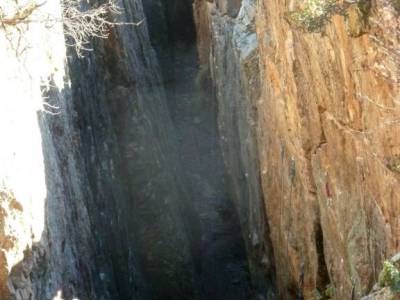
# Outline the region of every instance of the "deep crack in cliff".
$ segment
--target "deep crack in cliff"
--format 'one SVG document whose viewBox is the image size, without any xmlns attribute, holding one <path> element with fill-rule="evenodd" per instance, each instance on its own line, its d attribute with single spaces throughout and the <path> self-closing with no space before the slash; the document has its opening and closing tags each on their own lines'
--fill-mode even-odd
<svg viewBox="0 0 400 300">
<path fill-rule="evenodd" d="M 199 295 L 201 299 L 249 299 L 251 290 L 247 258 L 237 213 L 229 193 L 226 181 L 226 172 L 221 152 L 217 122 L 217 107 L 208 67 L 199 63 L 196 41 L 196 34 L 191 1 L 148 1 L 144 4 L 150 31 L 150 36 L 160 62 L 168 106 L 178 138 L 178 151 L 181 167 L 181 176 L 188 194 L 187 200 L 192 202 L 200 224 L 196 245 L 200 249 L 195 249 Z"/>
<path fill-rule="evenodd" d="M 65 44 L 64 18 L 46 18 L 60 15 L 66 0 L 44 1 L 31 17 L 22 12 L 39 0 L 6 0 L 1 2 L 0 19 L 24 14 L 23 23 L 1 26 L 0 119 L 0 182 L 1 228 L 0 299 L 30 300 L 67 299 L 93 300 L 224 299 L 370 299 L 395 297 L 389 287 L 374 291 L 383 265 L 394 264 L 400 247 L 398 214 L 400 203 L 399 73 L 399 10 L 394 0 L 358 1 L 323 25 L 323 34 L 306 32 L 287 19 L 290 14 L 303 11 L 289 0 L 116 0 L 121 9 L 115 18 L 121 26 L 111 26 L 108 39 L 92 39 L 81 57 Z M 77 1 L 83 9 L 99 7 L 105 0 Z"/>
</svg>

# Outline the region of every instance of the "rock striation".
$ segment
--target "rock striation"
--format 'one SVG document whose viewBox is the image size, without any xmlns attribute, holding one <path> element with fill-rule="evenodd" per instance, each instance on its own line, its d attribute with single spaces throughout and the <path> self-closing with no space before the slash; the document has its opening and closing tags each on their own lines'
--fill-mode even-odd
<svg viewBox="0 0 400 300">
<path fill-rule="evenodd" d="M 292 17 L 308 4 L 277 0 L 145 0 L 120 0 L 121 13 L 117 21 L 138 24 L 111 27 L 108 39 L 93 39 L 83 57 L 79 57 L 72 48 L 66 47 L 62 24 L 56 23 L 47 27 L 39 22 L 21 25 L 18 30 L 9 25 L 0 27 L 2 69 L 0 76 L 0 298 L 23 300 L 53 299 L 57 294 L 66 299 L 222 299 L 386 299 L 392 295 L 388 288 L 374 289 L 384 261 L 399 251 L 400 163 L 399 7 L 395 0 L 336 1 L 322 17 L 305 21 Z M 61 1 L 48 1 L 40 7 L 41 17 L 44 13 L 61 18 Z M 6 2 L 0 9 L 0 21 L 16 8 L 12 1 Z M 102 1 L 91 1 L 90 5 L 97 5 Z"/>
<path fill-rule="evenodd" d="M 43 54 L 28 49 L 26 53 L 29 67 L 38 68 L 35 54 L 42 58 L 44 66 L 50 65 L 46 57 L 56 57 L 59 64 L 46 74 L 34 73 L 34 82 L 29 76 L 12 78 L 35 91 L 35 100 L 30 94 L 14 95 L 8 100 L 17 101 L 24 98 L 42 103 L 42 97 L 46 102 L 41 111 L 30 105 L 27 114 L 35 127 L 35 145 L 38 145 L 37 158 L 26 154 L 28 162 L 35 161 L 43 163 L 41 188 L 45 189 L 41 195 L 28 194 L 32 202 L 31 206 L 25 205 L 22 192 L 28 190 L 29 178 L 19 179 L 18 174 L 8 173 L 9 182 L 19 184 L 10 186 L 26 215 L 31 215 L 35 208 L 42 211 L 43 229 L 40 236 L 27 243 L 19 237 L 22 249 L 26 249 L 17 264 L 8 266 L 10 270 L 8 281 L 12 299 L 52 299 L 60 289 L 65 299 L 130 299 L 191 298 L 195 292 L 193 255 L 191 247 L 192 226 L 185 226 L 186 222 L 192 221 L 190 210 L 185 208 L 185 191 L 176 175 L 177 162 L 174 147 L 175 136 L 168 110 L 157 62 L 149 39 L 146 21 L 137 26 L 123 26 L 111 31 L 109 39 L 93 41 L 92 50 L 79 59 L 71 49 L 60 53 L 54 44 L 64 45 L 62 31 L 52 30 L 48 36 L 59 39 L 38 41 L 43 43 Z M 123 1 L 124 12 L 119 16 L 122 22 L 138 22 L 145 19 L 141 1 Z M 11 112 L 11 122 L 18 123 L 21 118 L 17 109 Z M 8 127 L 18 139 L 24 139 L 28 131 L 16 131 Z M 11 167 L 19 166 L 25 171 L 30 165 L 21 165 L 19 156 Z M 30 147 L 28 139 L 15 147 Z M 4 150 L 4 154 L 12 156 L 13 146 Z M 34 33 L 28 30 L 25 35 L 34 39 Z M 7 78 L 2 82 L 6 85 L 13 81 Z M 66 70 L 60 76 L 55 70 Z M 32 228 L 25 229 L 34 237 Z M 32 217 L 25 220 L 28 224 L 33 221 Z"/>
<path fill-rule="evenodd" d="M 256 290 L 262 295 L 273 294 L 273 282 L 274 278 L 272 250 L 269 239 L 269 229 L 265 215 L 264 196 L 262 192 L 260 181 L 260 171 L 256 130 L 258 115 L 256 107 L 260 97 L 260 86 L 258 41 L 255 24 L 256 10 L 256 1 L 245 1 L 241 3 L 225 1 L 195 1 L 194 8 L 196 22 L 199 56 L 200 62 L 204 69 L 208 71 L 212 82 L 217 104 L 219 134 L 229 185 L 229 191 L 238 213 L 246 246 L 252 280 Z M 233 14 L 227 14 L 226 7 L 235 8 L 237 12 Z"/>
<path fill-rule="evenodd" d="M 396 211 L 398 211 L 398 175 L 397 166 L 399 147 L 398 108 L 399 80 L 399 55 L 397 50 L 399 41 L 399 21 L 395 3 L 383 1 L 374 3 L 366 2 L 343 5 L 344 14 L 334 14 L 314 33 L 295 26 L 288 18 L 288 14 L 298 8 L 294 2 L 266 1 L 241 1 L 232 14 L 227 9 L 236 5 L 229 1 L 195 1 L 199 51 L 202 63 L 209 66 L 218 104 L 218 120 L 224 157 L 239 213 L 250 259 L 260 244 L 262 252 L 251 265 L 272 260 L 261 268 L 271 275 L 272 265 L 276 271 L 277 297 L 284 299 L 321 297 L 328 290 L 332 290 L 337 299 L 357 299 L 369 292 L 381 269 L 383 261 L 398 250 L 399 236 Z M 261 177 L 262 190 L 257 186 Z"/>
<path fill-rule="evenodd" d="M 399 44 L 399 22 L 398 13 L 391 2 L 375 1 L 370 10 L 364 11 L 363 22 L 350 11 L 355 7 L 348 7 L 348 14 L 333 16 L 321 33 L 310 33 L 294 28 L 285 19 L 286 13 L 295 9 L 295 3 L 265 0 L 258 3 L 256 23 L 259 45 L 262 92 L 257 108 L 259 113 L 258 134 L 260 167 L 267 172 L 262 175 L 262 183 L 277 272 L 277 284 L 281 297 L 296 297 L 301 294 L 306 299 L 310 299 L 330 285 L 334 287 L 336 299 L 358 299 L 369 291 L 376 280 L 385 258 L 390 257 L 399 250 L 399 232 L 397 212 L 399 208 L 399 175 L 394 166 L 400 150 L 398 121 L 400 109 L 398 100 L 399 90 L 399 58 L 397 49 Z"/>
</svg>

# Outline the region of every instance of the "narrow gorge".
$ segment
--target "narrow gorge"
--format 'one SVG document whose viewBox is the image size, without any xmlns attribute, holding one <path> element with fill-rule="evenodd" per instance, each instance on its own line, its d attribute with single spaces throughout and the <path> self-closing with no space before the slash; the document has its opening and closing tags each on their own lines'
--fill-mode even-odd
<svg viewBox="0 0 400 300">
<path fill-rule="evenodd" d="M 350 1 L 313 0 L 295 1 L 269 0 L 55 0 L 40 2 L 33 0 L 6 1 L 0 4 L 0 94 L 0 300 L 218 299 L 241 300 L 398 299 L 400 290 L 400 174 L 400 18 L 398 0 Z"/>
</svg>

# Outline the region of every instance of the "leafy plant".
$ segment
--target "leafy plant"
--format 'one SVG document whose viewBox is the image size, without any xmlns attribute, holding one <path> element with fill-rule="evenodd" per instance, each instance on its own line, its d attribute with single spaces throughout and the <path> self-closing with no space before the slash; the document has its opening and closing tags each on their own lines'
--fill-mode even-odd
<svg viewBox="0 0 400 300">
<path fill-rule="evenodd" d="M 400 273 L 399 271 L 393 263 L 389 261 L 385 261 L 383 265 L 383 269 L 379 275 L 379 285 L 382 287 L 390 287 L 391 291 L 395 293 L 399 293 L 400 291 Z"/>
<path fill-rule="evenodd" d="M 307 0 L 304 4 L 302 8 L 293 11 L 286 14 L 286 17 L 289 22 L 296 27 L 304 30 L 310 32 L 321 32 L 325 26 L 330 20 L 333 15 L 341 13 L 342 9 L 336 0 Z"/>
<path fill-rule="evenodd" d="M 334 297 L 335 293 L 335 288 L 333 284 L 328 284 L 330 285 L 327 285 L 325 290 L 324 292 L 324 296 L 328 299 L 330 299 Z"/>
</svg>

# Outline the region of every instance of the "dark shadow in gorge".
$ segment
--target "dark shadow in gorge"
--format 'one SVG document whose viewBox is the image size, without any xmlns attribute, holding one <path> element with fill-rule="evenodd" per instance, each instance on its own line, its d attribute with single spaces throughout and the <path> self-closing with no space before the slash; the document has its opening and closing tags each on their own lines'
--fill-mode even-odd
<svg viewBox="0 0 400 300">
<path fill-rule="evenodd" d="M 173 0 L 164 1 L 160 0 L 144 1 L 144 5 L 150 32 L 150 36 L 160 62 L 169 110 L 178 135 L 180 161 L 182 166 L 181 175 L 185 180 L 186 188 L 189 193 L 189 199 L 194 203 L 195 209 L 200 218 L 201 228 L 201 240 L 198 261 L 199 266 L 200 293 L 201 299 L 249 299 L 251 291 L 246 254 L 238 218 L 234 205 L 228 195 L 228 187 L 226 183 L 226 173 L 219 144 L 219 138 L 216 119 L 217 115 L 217 107 L 207 69 L 199 65 L 196 43 L 196 32 L 193 17 L 191 1 Z"/>
</svg>

